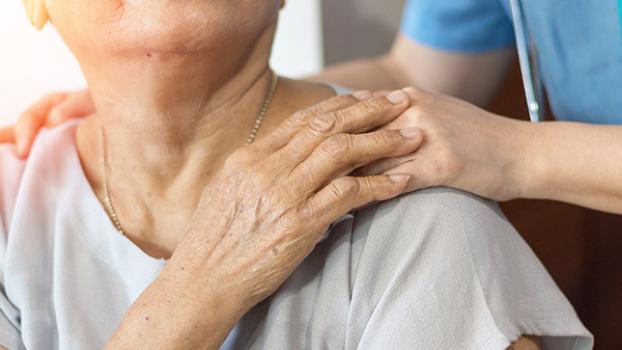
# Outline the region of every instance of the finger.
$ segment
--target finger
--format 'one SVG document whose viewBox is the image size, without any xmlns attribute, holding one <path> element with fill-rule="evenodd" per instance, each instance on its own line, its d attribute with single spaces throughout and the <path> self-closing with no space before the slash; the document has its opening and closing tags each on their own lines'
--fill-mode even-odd
<svg viewBox="0 0 622 350">
<path fill-rule="evenodd" d="M 425 174 L 424 168 L 422 170 L 422 165 L 415 161 L 411 160 L 394 168 L 388 170 L 380 175 L 390 176 L 394 174 L 407 174 L 410 176 L 408 182 L 403 191 L 403 193 L 406 193 L 418 190 L 436 186 L 429 176 Z"/>
<path fill-rule="evenodd" d="M 15 139 L 14 128 L 12 127 L 7 127 L 0 129 L 0 144 L 3 143 L 15 143 Z"/>
<path fill-rule="evenodd" d="M 334 135 L 342 133 L 363 133 L 388 123 L 405 111 L 409 104 L 409 97 L 399 90 L 389 95 L 365 100 L 347 108 L 324 114 L 314 118 L 294 136 L 290 143 L 282 149 L 286 158 L 291 160 L 297 165 L 307 158 L 323 141 Z"/>
<path fill-rule="evenodd" d="M 58 125 L 68 120 L 87 116 L 95 112 L 95 107 L 89 91 L 85 90 L 70 94 L 68 97 L 59 104 L 53 107 L 50 112 L 46 125 L 50 127 Z"/>
<path fill-rule="evenodd" d="M 418 128 L 399 130 L 389 130 L 383 129 L 365 134 L 338 134 L 326 140 L 315 150 L 311 156 L 297 167 L 291 174 L 296 178 L 306 178 L 308 181 L 301 181 L 307 189 L 313 191 L 338 177 L 349 173 L 354 169 L 371 162 L 384 158 L 400 156 L 414 152 L 422 143 L 422 133 Z"/>
<path fill-rule="evenodd" d="M 389 176 L 383 175 L 379 176 L 363 177 L 342 177 L 333 181 L 315 195 L 308 200 L 303 209 L 304 217 L 314 218 L 322 227 L 327 226 L 334 221 L 352 210 L 359 208 L 376 201 L 384 201 L 395 197 L 401 194 L 408 184 L 409 176 L 401 174 L 396 174 Z"/>
<path fill-rule="evenodd" d="M 319 115 L 329 113 L 349 107 L 359 102 L 359 100 L 353 96 L 347 95 L 345 96 L 336 96 L 320 103 L 295 113 L 287 119 L 267 136 L 258 140 L 255 144 L 259 147 L 265 147 L 273 150 L 277 150 L 288 144 L 296 133 L 308 124 L 308 122 Z"/>
<path fill-rule="evenodd" d="M 51 108 L 61 102 L 66 98 L 67 94 L 61 93 L 57 93 L 48 95 L 31 107 L 19 117 L 15 127 L 15 137 L 19 155 L 25 157 L 29 152 L 36 135 L 43 126 Z"/>
<path fill-rule="evenodd" d="M 354 176 L 367 176 L 378 175 L 383 174 L 404 164 L 415 160 L 417 156 L 415 149 L 415 153 L 407 154 L 407 155 L 388 158 L 378 160 L 365 165 L 353 171 L 352 174 Z"/>
<path fill-rule="evenodd" d="M 373 97 L 379 97 L 388 95 L 391 91 L 387 90 L 381 90 L 373 92 Z"/>
</svg>

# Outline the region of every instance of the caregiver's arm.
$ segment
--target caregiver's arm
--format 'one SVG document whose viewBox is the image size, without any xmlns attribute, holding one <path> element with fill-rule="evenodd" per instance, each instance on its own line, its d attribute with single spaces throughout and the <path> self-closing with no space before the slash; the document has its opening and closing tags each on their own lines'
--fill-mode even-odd
<svg viewBox="0 0 622 350">
<path fill-rule="evenodd" d="M 351 61 L 327 68 L 324 72 L 309 79 L 316 81 L 336 84 L 356 90 L 393 90 L 408 86 L 413 86 L 426 90 L 457 97 L 478 105 L 483 106 L 490 102 L 501 83 L 513 58 L 514 50 L 510 49 L 480 53 L 472 53 L 450 52 L 436 49 L 420 44 L 403 34 L 399 34 L 390 52 L 380 57 Z"/>
<path fill-rule="evenodd" d="M 388 127 L 420 127 L 424 132 L 424 145 L 414 155 L 380 162 L 365 169 L 373 173 L 388 170 L 412 174 L 410 189 L 423 188 L 434 186 L 447 186 L 462 189 L 494 200 L 507 200 L 519 198 L 545 199 L 565 202 L 603 211 L 622 214 L 622 126 L 607 126 L 562 122 L 548 122 L 536 124 L 502 117 L 483 110 L 466 102 L 446 96 L 429 93 L 411 88 L 406 88 L 415 105 Z"/>
<path fill-rule="evenodd" d="M 527 136 L 523 141 L 527 144 L 529 154 L 533 154 L 533 160 L 526 160 L 527 167 L 523 171 L 522 176 L 526 179 L 523 191 L 525 198 L 548 199 L 571 203 L 622 215 L 622 126 L 606 126 L 559 122 L 529 125 L 534 137 Z"/>
</svg>

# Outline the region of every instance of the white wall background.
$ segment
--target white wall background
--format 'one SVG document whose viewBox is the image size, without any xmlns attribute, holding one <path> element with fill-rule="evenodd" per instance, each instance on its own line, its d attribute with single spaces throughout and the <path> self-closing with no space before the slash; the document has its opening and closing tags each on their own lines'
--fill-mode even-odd
<svg viewBox="0 0 622 350">
<path fill-rule="evenodd" d="M 84 87 L 85 83 L 77 63 L 52 26 L 48 25 L 43 32 L 37 32 L 30 25 L 26 17 L 20 0 L 2 0 L 0 4 L 0 125 L 9 123 L 38 98 L 47 93 L 62 90 L 74 90 Z M 320 0 L 290 0 L 282 13 L 273 56 L 273 66 L 280 74 L 293 77 L 301 76 L 320 70 L 323 61 L 320 10 Z"/>
</svg>

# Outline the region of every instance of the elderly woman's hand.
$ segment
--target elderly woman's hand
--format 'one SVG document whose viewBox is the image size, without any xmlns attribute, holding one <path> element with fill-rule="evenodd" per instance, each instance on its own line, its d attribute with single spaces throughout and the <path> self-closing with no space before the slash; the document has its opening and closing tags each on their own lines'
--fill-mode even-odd
<svg viewBox="0 0 622 350">
<path fill-rule="evenodd" d="M 481 196 L 501 201 L 520 197 L 525 190 L 529 178 L 523 175 L 527 162 L 533 162 L 528 147 L 531 123 L 500 117 L 461 100 L 412 88 L 405 88 L 413 104 L 405 113 L 387 126 L 388 129 L 410 127 L 417 127 L 422 130 L 424 137 L 423 145 L 415 152 L 406 156 L 378 161 L 358 170 L 357 174 L 369 175 L 376 174 L 406 173 L 412 175 L 407 191 L 436 186 L 448 186 L 471 192 Z"/>
<path fill-rule="evenodd" d="M 336 97 L 317 106 L 297 113 L 269 135 L 253 144 L 240 149 L 230 156 L 222 170 L 205 190 L 186 237 L 174 253 L 158 282 L 150 287 L 127 317 L 143 319 L 150 293 L 161 293 L 162 289 L 170 290 L 175 310 L 186 310 L 191 316 L 191 327 L 167 334 L 191 338 L 220 335 L 208 341 L 215 347 L 222 341 L 236 321 L 255 305 L 273 293 L 313 249 L 333 222 L 348 212 L 374 201 L 384 200 L 402 194 L 410 177 L 399 174 L 362 177 L 347 176 L 353 169 L 382 158 L 405 155 L 417 149 L 422 139 L 420 131 L 415 128 L 397 130 L 377 129 L 400 115 L 409 105 L 409 98 L 401 91 L 387 97 L 378 97 L 360 102 L 352 97 Z M 202 324 L 208 331 L 191 334 Z M 160 338 L 145 340 L 163 346 Z M 201 319 L 217 316 L 218 321 Z"/>
</svg>

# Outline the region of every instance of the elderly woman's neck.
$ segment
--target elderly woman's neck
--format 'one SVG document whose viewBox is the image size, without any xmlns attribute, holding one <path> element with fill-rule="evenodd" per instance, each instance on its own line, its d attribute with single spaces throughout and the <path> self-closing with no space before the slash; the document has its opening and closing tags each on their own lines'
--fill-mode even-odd
<svg viewBox="0 0 622 350">
<path fill-rule="evenodd" d="M 257 66 L 245 66 L 239 72 L 203 71 L 191 68 L 172 67 L 170 63 L 160 67 L 140 67 L 140 75 L 134 77 L 127 75 L 122 83 L 111 87 L 110 81 L 114 81 L 108 74 L 107 85 L 92 89 L 98 112 L 97 118 L 106 130 L 112 165 L 123 169 L 127 164 L 140 165 L 140 169 L 151 176 L 157 175 L 165 182 L 176 176 L 191 163 L 198 165 L 216 164 L 232 151 L 244 144 L 271 84 L 272 74 L 265 64 Z M 226 79 L 227 74 L 234 74 L 234 79 Z"/>
<path fill-rule="evenodd" d="M 241 69 L 228 83 L 202 85 L 201 81 L 214 81 L 214 76 L 194 80 L 195 75 L 186 75 L 183 80 L 148 78 L 138 83 L 129 78 L 126 86 L 119 86 L 122 91 L 97 89 L 93 92 L 98 108 L 98 114 L 81 125 L 77 135 L 80 154 L 87 177 L 102 200 L 104 195 L 101 139 L 99 129 L 103 127 L 107 136 L 108 163 L 111 196 L 125 229 L 140 246 L 154 256 L 167 256 L 179 241 L 181 229 L 190 218 L 205 186 L 218 171 L 227 156 L 245 143 L 272 83 L 272 74 L 265 65 Z M 334 95 L 333 89 L 313 84 L 282 79 L 279 83 L 271 108 L 263 124 L 259 137 L 267 133 L 296 111 Z M 134 91 L 130 88 L 140 88 L 145 90 Z"/>
<path fill-rule="evenodd" d="M 128 76 L 127 84 L 112 85 L 110 90 L 98 85 L 93 91 L 98 113 L 80 125 L 77 136 L 78 147 L 85 172 L 100 199 L 104 201 L 104 168 L 108 170 L 108 183 L 113 203 L 129 237 L 149 254 L 158 257 L 168 257 L 182 236 L 184 226 L 192 215 L 204 187 L 218 171 L 227 156 L 245 143 L 272 82 L 272 73 L 265 66 L 247 67 L 235 74 L 235 78 L 225 81 L 206 74 L 197 76 L 183 72 L 176 79 L 172 75 L 158 76 L 147 75 L 140 79 Z M 285 113 L 274 104 L 267 118 L 273 123 Z M 274 103 L 278 103 L 281 92 L 277 92 Z M 107 163 L 105 168 L 101 164 L 105 158 Z"/>
</svg>

